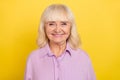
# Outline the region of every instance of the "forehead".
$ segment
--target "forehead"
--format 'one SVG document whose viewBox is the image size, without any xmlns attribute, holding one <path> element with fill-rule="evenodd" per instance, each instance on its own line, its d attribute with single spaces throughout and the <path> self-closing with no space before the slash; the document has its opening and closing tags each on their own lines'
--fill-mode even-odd
<svg viewBox="0 0 120 80">
<path fill-rule="evenodd" d="M 69 14 L 68 16 L 67 12 L 63 11 L 58 11 L 60 10 L 56 11 L 48 11 L 50 12 L 46 14 L 45 17 L 45 21 L 70 21 Z"/>
</svg>

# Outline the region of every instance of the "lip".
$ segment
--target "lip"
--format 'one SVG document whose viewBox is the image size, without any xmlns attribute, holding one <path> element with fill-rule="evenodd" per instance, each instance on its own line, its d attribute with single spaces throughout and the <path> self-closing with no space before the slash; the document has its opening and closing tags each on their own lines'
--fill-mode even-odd
<svg viewBox="0 0 120 80">
<path fill-rule="evenodd" d="M 51 34 L 56 37 L 60 37 L 64 34 Z"/>
</svg>

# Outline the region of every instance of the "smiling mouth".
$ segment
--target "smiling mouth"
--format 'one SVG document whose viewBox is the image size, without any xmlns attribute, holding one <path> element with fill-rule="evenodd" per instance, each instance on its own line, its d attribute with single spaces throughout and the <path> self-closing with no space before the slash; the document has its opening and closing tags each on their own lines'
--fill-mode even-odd
<svg viewBox="0 0 120 80">
<path fill-rule="evenodd" d="M 60 37 L 64 34 L 51 34 L 56 37 Z"/>
</svg>

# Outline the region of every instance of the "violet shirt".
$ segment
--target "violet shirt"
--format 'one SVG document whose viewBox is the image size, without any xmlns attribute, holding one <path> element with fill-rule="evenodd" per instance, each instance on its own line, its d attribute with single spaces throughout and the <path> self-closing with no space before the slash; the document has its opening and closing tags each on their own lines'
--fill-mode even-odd
<svg viewBox="0 0 120 80">
<path fill-rule="evenodd" d="M 27 60 L 27 62 L 25 74 L 25 79 L 23 80 L 96 80 L 93 68 L 90 60 L 88 55 L 87 54 L 87 53 L 80 49 L 74 50 L 70 47 L 68 43 L 67 44 L 66 49 L 62 54 L 61 56 L 57 57 L 52 53 L 50 49 L 48 43 L 45 47 L 32 51 Z"/>
</svg>

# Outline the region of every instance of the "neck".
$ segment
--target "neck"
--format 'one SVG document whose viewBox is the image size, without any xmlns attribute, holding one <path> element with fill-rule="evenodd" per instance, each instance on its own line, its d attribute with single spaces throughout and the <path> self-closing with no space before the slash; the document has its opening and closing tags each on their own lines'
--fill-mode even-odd
<svg viewBox="0 0 120 80">
<path fill-rule="evenodd" d="M 62 54 L 66 47 L 66 42 L 62 43 L 57 43 L 49 42 L 50 48 L 53 53 L 56 57 L 58 57 Z"/>
</svg>

